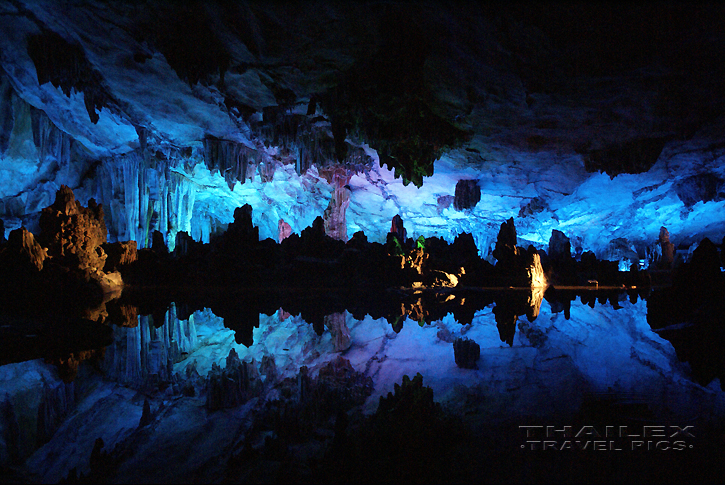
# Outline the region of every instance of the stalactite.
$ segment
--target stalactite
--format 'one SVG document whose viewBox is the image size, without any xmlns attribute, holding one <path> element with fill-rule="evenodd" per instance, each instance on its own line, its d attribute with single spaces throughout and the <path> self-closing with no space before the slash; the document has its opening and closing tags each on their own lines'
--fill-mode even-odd
<svg viewBox="0 0 725 485">
<path fill-rule="evenodd" d="M 31 119 L 34 145 L 37 147 L 39 160 L 43 161 L 47 158 L 55 159 L 59 167 L 67 167 L 71 161 L 71 148 L 74 141 L 69 135 L 57 128 L 43 111 L 31 107 Z"/>
<path fill-rule="evenodd" d="M 330 122 L 320 116 L 305 115 L 289 112 L 289 108 L 284 106 L 265 108 L 261 122 L 251 123 L 252 131 L 259 137 L 268 141 L 271 145 L 280 147 L 283 156 L 289 156 L 294 159 L 296 172 L 300 175 L 304 174 L 313 164 L 320 170 L 333 166 L 340 165 L 354 171 L 359 172 L 371 166 L 372 160 L 363 149 L 345 142 L 346 154 L 340 161 L 336 148 Z"/>
<path fill-rule="evenodd" d="M 15 96 L 14 90 L 6 76 L 0 74 L 0 157 L 5 153 L 9 146 L 11 134 L 15 120 L 15 115 L 13 107 L 13 103 Z"/>
<path fill-rule="evenodd" d="M 42 85 L 48 82 L 62 90 L 66 96 L 70 97 L 72 90 L 83 93 L 85 106 L 92 123 L 96 124 L 99 120 L 99 115 L 96 110 L 100 111 L 104 106 L 108 106 L 112 99 L 102 85 L 103 76 L 90 64 L 82 47 L 68 42 L 57 33 L 46 30 L 39 34 L 31 35 L 28 39 L 28 54 L 32 59 L 36 69 L 38 83 Z"/>
<path fill-rule="evenodd" d="M 204 160 L 207 167 L 213 174 L 217 171 L 221 173 L 229 187 L 232 191 L 236 180 L 242 184 L 246 181 L 248 170 L 248 166 L 251 159 L 254 164 L 257 159 L 256 151 L 236 142 L 226 140 L 222 140 L 212 137 L 208 137 L 204 139 Z"/>
<path fill-rule="evenodd" d="M 152 233 L 159 230 L 164 236 L 166 245 L 173 251 L 177 234 L 180 230 L 194 235 L 192 224 L 197 187 L 186 178 L 171 170 L 173 162 L 155 157 L 145 160 L 142 154 L 137 151 L 120 157 L 107 159 L 102 162 L 96 172 L 95 190 L 90 194 L 106 207 L 110 241 L 136 240 L 138 249 L 150 246 Z"/>
<path fill-rule="evenodd" d="M 38 446 L 42 445 L 49 441 L 61 423 L 63 419 L 71 410 L 75 402 L 75 388 L 73 382 L 67 383 L 61 381 L 54 385 L 46 384 L 43 388 L 43 395 L 38 409 L 37 430 L 37 442 Z"/>
</svg>

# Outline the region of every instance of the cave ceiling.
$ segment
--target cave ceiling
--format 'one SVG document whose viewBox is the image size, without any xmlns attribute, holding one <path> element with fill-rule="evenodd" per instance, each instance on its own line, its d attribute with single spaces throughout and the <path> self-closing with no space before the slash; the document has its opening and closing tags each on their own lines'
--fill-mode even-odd
<svg viewBox="0 0 725 485">
<path fill-rule="evenodd" d="M 433 162 L 445 151 L 458 151 L 467 164 L 484 164 L 507 150 L 582 154 L 588 171 L 602 170 L 610 175 L 647 171 L 670 139 L 687 139 L 707 125 L 719 122 L 725 106 L 723 8 L 715 5 L 635 4 L 485 4 L 477 2 L 131 2 L 14 0 L 0 5 L 3 85 L 6 97 L 11 89 L 97 157 L 137 149 L 142 129 L 161 144 L 180 149 L 199 145 L 207 138 L 236 141 L 254 148 L 255 144 L 271 145 L 281 128 L 264 130 L 265 126 L 294 115 L 281 130 L 294 131 L 301 122 L 327 130 L 337 162 L 345 161 L 350 145 L 365 143 L 379 152 L 381 162 L 418 186 L 433 170 Z"/>
</svg>

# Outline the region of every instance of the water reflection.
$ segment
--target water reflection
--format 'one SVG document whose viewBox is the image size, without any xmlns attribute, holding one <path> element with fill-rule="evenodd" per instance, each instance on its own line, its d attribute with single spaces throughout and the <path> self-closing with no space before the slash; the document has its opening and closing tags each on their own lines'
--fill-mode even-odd
<svg viewBox="0 0 725 485">
<path fill-rule="evenodd" d="M 633 303 L 644 295 L 636 290 L 576 288 L 561 289 L 550 287 L 500 290 L 475 289 L 442 291 L 397 289 L 374 295 L 328 292 L 323 295 L 312 291 L 261 292 L 237 291 L 175 296 L 154 292 L 125 292 L 121 298 L 110 300 L 97 307 L 74 312 L 75 316 L 42 316 L 17 318 L 10 314 L 2 315 L 1 364 L 41 358 L 57 364 L 63 378 L 72 380 L 81 361 L 90 359 L 101 360 L 109 375 L 120 382 L 144 382 L 149 379 L 164 381 L 171 375 L 170 367 L 197 345 L 193 313 L 208 309 L 223 321 L 224 327 L 233 331 L 235 342 L 249 348 L 254 344 L 254 331 L 260 327 L 260 315 L 295 315 L 302 324 L 310 324 L 318 337 L 328 332 L 333 336 L 336 353 L 350 348 L 351 338 L 344 318 L 345 312 L 358 321 L 368 316 L 375 320 L 385 319 L 395 333 L 400 333 L 407 320 L 425 326 L 451 315 L 462 326 L 471 324 L 477 312 L 492 306 L 500 340 L 512 347 L 519 318 L 525 315 L 530 323 L 538 317 L 543 301 L 547 301 L 553 314 L 563 312 L 566 319 L 570 319 L 571 303 L 578 298 L 593 309 L 597 302 L 618 309 L 628 296 Z"/>
<path fill-rule="evenodd" d="M 343 293 L 315 296 L 314 292 L 275 294 L 220 293 L 184 298 L 130 293 L 105 305 L 105 328 L 111 329 L 113 342 L 96 350 L 74 351 L 50 361 L 67 375 L 78 374 L 73 384 L 37 384 L 42 403 L 34 408 L 20 399 L 1 401 L 18 419 L 49 415 L 33 425 L 50 445 L 28 463 L 37 464 L 48 481 L 56 481 L 78 463 L 87 464 L 91 447 L 113 463 L 122 463 L 153 439 L 159 451 L 174 440 L 161 435 L 179 427 L 180 436 L 196 435 L 195 447 L 217 432 L 230 442 L 240 440 L 233 416 L 255 406 L 255 416 L 242 441 L 251 447 L 235 450 L 233 464 L 245 470 L 250 460 L 273 461 L 275 447 L 295 449 L 295 440 L 321 441 L 313 433 L 341 436 L 353 429 L 332 402 L 348 397 L 357 406 L 376 403 L 406 375 L 422 374 L 427 384 L 435 385 L 435 396 L 464 416 L 472 413 L 486 422 L 524 416 L 547 416 L 555 410 L 580 413 L 603 427 L 662 415 L 675 406 L 698 410 L 713 396 L 682 379 L 683 373 L 670 358 L 675 354 L 646 324 L 642 295 L 631 305 L 632 294 L 612 289 L 550 288 L 545 292 L 524 290 L 472 291 L 392 291 L 368 300 Z M 85 456 L 60 463 L 48 457 L 63 455 L 68 438 L 81 440 L 60 425 L 78 405 L 74 402 L 86 399 L 89 411 L 77 415 L 89 424 L 70 423 L 84 430 Z M 481 352 L 463 368 L 454 354 L 457 340 L 470 339 Z M 195 435 L 207 423 L 217 431 Z M 632 418 L 632 398 L 641 408 Z M 35 435 L 15 440 L 37 443 Z M 111 467 L 102 473 L 124 473 Z M 110 437 L 123 436 L 118 446 Z"/>
</svg>

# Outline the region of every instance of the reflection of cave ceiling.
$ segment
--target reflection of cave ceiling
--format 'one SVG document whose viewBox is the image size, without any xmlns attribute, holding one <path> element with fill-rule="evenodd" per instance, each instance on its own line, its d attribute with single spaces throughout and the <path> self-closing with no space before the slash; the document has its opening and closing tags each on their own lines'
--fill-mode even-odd
<svg viewBox="0 0 725 485">
<path fill-rule="evenodd" d="M 723 7 L 704 5 L 513 4 L 374 2 L 135 2 L 13 0 L 0 5 L 0 155 L 2 214 L 35 211 L 26 195 L 19 210 L 17 197 L 51 181 L 77 187 L 94 174 L 95 161 L 148 150 L 157 158 L 204 158 L 208 166 L 223 171 L 231 188 L 235 178 L 244 181 L 247 164 L 260 166 L 265 155 L 279 164 L 294 163 L 299 174 L 311 165 L 347 167 L 359 171 L 370 167 L 369 146 L 396 175 L 419 186 L 433 171 L 433 161 L 446 155 L 463 174 L 478 174 L 485 194 L 486 176 L 501 173 L 517 181 L 516 164 L 523 159 L 522 170 L 545 172 L 548 165 L 583 182 L 587 173 L 603 171 L 609 175 L 645 173 L 664 157 L 677 160 L 666 166 L 666 176 L 646 183 L 658 184 L 679 173 L 677 190 L 686 207 L 720 198 L 723 174 L 717 171 L 723 147 L 725 19 Z M 714 177 L 705 189 L 683 177 L 703 174 L 688 171 L 687 166 L 708 164 L 705 177 Z M 54 165 L 42 157 L 46 144 L 57 152 Z M 570 195 L 576 187 L 561 187 L 560 192 Z"/>
</svg>

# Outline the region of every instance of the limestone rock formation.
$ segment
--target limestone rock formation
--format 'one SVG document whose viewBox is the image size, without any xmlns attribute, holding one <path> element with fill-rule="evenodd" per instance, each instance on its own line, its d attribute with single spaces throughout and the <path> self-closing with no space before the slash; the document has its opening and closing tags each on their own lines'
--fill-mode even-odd
<svg viewBox="0 0 725 485">
<path fill-rule="evenodd" d="M 454 353 L 456 365 L 461 368 L 470 369 L 478 369 L 476 362 L 480 359 L 480 346 L 474 341 L 467 338 L 457 338 L 453 343 Z"/>
<path fill-rule="evenodd" d="M 336 313 L 325 316 L 324 319 L 325 326 L 329 329 L 333 338 L 334 348 L 335 352 L 341 352 L 347 350 L 352 345 L 352 341 L 350 331 L 347 326 L 345 318 L 346 314 L 344 313 Z"/>
<path fill-rule="evenodd" d="M 222 369 L 215 363 L 208 375 L 206 383 L 207 389 L 206 408 L 212 410 L 235 407 L 245 402 L 261 390 L 261 381 L 258 370 L 254 362 L 245 362 L 240 360 L 236 352 L 232 347 L 226 359 L 226 366 Z"/>
<path fill-rule="evenodd" d="M 2 252 L 0 252 L 0 260 L 5 264 L 20 264 L 26 267 L 35 269 L 40 272 L 43 268 L 43 264 L 47 257 L 47 251 L 38 243 L 33 235 L 25 227 L 21 227 L 10 232 L 7 244 Z"/>
<path fill-rule="evenodd" d="M 346 186 L 341 187 L 335 187 L 330 202 L 324 212 L 325 232 L 328 236 L 347 243 L 347 234 L 346 211 L 350 203 L 350 189 Z"/>
<path fill-rule="evenodd" d="M 571 246 L 569 238 L 562 232 L 554 229 L 551 236 L 549 243 L 548 255 L 551 260 L 555 260 L 563 258 L 571 258 Z"/>
<path fill-rule="evenodd" d="M 400 215 L 396 214 L 392 220 L 391 226 L 390 233 L 396 236 L 402 244 L 406 242 L 406 231 L 404 227 L 403 221 Z"/>
<path fill-rule="evenodd" d="M 543 270 L 540 254 L 530 245 L 526 255 L 526 279 L 529 287 L 534 288 L 545 288 L 547 285 L 547 278 Z"/>
<path fill-rule="evenodd" d="M 455 191 L 454 206 L 456 210 L 473 209 L 481 198 L 481 191 L 477 180 L 459 180 L 456 185 Z"/>
<path fill-rule="evenodd" d="M 278 242 L 280 243 L 292 234 L 292 229 L 290 225 L 282 219 L 279 219 L 278 226 Z"/>
<path fill-rule="evenodd" d="M 659 237 L 658 242 L 661 248 L 661 258 L 659 262 L 659 266 L 663 268 L 669 268 L 672 266 L 674 259 L 675 246 L 670 240 L 670 236 L 669 232 L 666 227 L 662 226 L 659 233 Z"/>
<path fill-rule="evenodd" d="M 85 272 L 90 273 L 101 271 L 105 265 L 106 255 L 101 245 L 106 242 L 107 233 L 102 206 L 96 204 L 94 199 L 90 200 L 87 208 L 83 207 L 75 198 L 72 190 L 64 185 L 57 191 L 55 202 L 42 211 L 39 222 L 41 231 L 37 241 L 43 246 L 47 248 L 48 256 L 52 257 L 56 263 Z"/>
<path fill-rule="evenodd" d="M 102 247 L 107 256 L 104 268 L 104 271 L 109 272 L 118 271 L 121 267 L 132 263 L 136 261 L 138 257 L 136 241 L 125 241 L 127 242 L 106 243 L 102 245 Z"/>
<path fill-rule="evenodd" d="M 516 245 L 517 243 L 517 236 L 513 218 L 513 217 L 502 223 L 498 235 L 493 255 L 498 261 L 504 264 L 510 264 L 515 258 L 518 253 Z"/>
<path fill-rule="evenodd" d="M 702 173 L 687 177 L 677 183 L 674 188 L 677 195 L 688 208 L 692 207 L 699 202 L 719 201 L 725 199 L 725 181 L 713 173 Z"/>
</svg>

